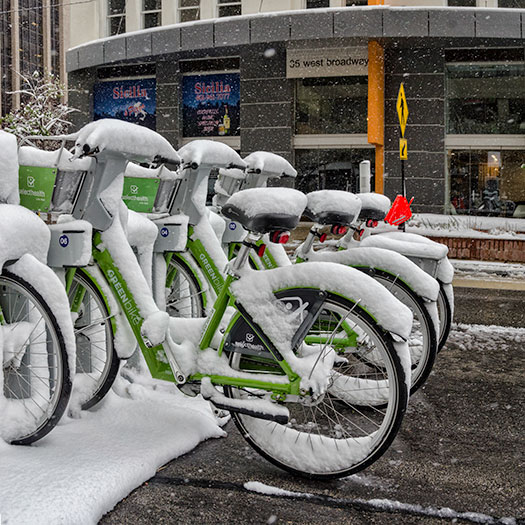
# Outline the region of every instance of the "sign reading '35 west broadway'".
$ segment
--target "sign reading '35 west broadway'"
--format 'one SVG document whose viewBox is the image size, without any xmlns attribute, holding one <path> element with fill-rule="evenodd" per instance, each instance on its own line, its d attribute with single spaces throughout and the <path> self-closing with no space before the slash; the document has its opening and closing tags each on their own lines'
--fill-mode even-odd
<svg viewBox="0 0 525 525">
<path fill-rule="evenodd" d="M 287 78 L 327 77 L 334 76 L 366 76 L 368 65 L 368 52 L 367 47 L 346 47 L 340 48 L 300 49 L 287 49 Z"/>
</svg>

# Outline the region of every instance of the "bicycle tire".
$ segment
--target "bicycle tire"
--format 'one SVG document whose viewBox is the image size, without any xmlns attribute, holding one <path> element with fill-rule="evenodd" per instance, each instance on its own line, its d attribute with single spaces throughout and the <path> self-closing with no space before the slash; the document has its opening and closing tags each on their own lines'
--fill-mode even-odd
<svg viewBox="0 0 525 525">
<path fill-rule="evenodd" d="M 439 282 L 440 286 L 437 303 L 438 309 L 438 314 L 440 322 L 439 340 L 438 347 L 438 353 L 442 350 L 445 345 L 451 330 L 452 318 L 452 309 L 449 298 L 444 289 L 443 283 Z"/>
<path fill-rule="evenodd" d="M 339 353 L 345 357 L 332 370 L 330 387 L 317 404 L 308 406 L 297 400 L 284 404 L 290 411 L 290 422 L 285 425 L 234 412 L 233 417 L 241 434 L 256 451 L 272 463 L 291 473 L 312 479 L 326 479 L 343 477 L 364 469 L 382 456 L 391 444 L 400 427 L 406 409 L 408 394 L 404 371 L 390 334 L 384 331 L 366 311 L 351 301 L 329 292 L 322 309 L 317 316 L 316 324 L 324 330 L 330 330 L 329 321 L 334 323 L 342 318 L 350 321 L 353 329 L 360 333 L 362 347 L 355 348 L 355 353 L 366 353 L 372 350 L 366 344 L 373 343 L 373 351 L 378 352 L 384 360 L 382 368 L 366 365 L 362 359 L 356 359 L 350 348 L 338 348 Z M 266 364 L 259 358 L 234 351 L 230 353 L 230 366 L 238 370 L 256 370 L 260 372 Z M 225 396 L 234 398 L 254 396 L 261 397 L 262 391 L 251 390 L 228 386 L 224 388 Z M 285 290 L 280 299 L 286 301 L 287 296 L 294 301 L 299 289 Z M 268 373 L 276 373 L 278 367 L 273 366 L 268 369 Z M 319 432 L 312 438 L 314 429 Z M 310 333 L 318 333 L 314 327 Z"/>
<path fill-rule="evenodd" d="M 81 269 L 77 269 L 73 279 L 73 283 L 69 292 L 70 304 L 81 286 L 84 292 L 77 317 L 74 323 L 77 353 L 76 358 L 76 370 L 75 387 L 79 388 L 80 404 L 82 410 L 87 410 L 92 408 L 100 402 L 110 390 L 118 374 L 120 360 L 114 346 L 114 334 L 109 312 L 104 299 L 101 293 L 88 274 Z"/>
<path fill-rule="evenodd" d="M 434 365 L 438 350 L 437 333 L 431 316 L 424 303 L 423 299 L 405 283 L 386 271 L 376 270 L 373 277 L 387 288 L 391 293 L 411 310 L 414 316 L 414 320 L 409 341 L 409 346 L 412 362 L 411 386 L 410 395 L 414 394 L 426 381 Z"/>
<path fill-rule="evenodd" d="M 175 271 L 175 276 L 167 286 L 166 310 L 171 317 L 183 317 L 188 318 L 197 317 L 201 317 L 205 315 L 203 300 L 202 296 L 203 292 L 201 286 L 188 265 L 179 257 L 173 256 L 168 264 L 167 275 Z"/>
<path fill-rule="evenodd" d="M 51 308 L 33 286 L 22 278 L 4 269 L 0 277 L 0 303 L 2 308 L 4 335 L 4 349 L 2 362 L 3 384 L 3 431 L 0 436 L 9 443 L 17 445 L 28 445 L 37 441 L 49 433 L 56 425 L 62 416 L 69 401 L 72 386 L 67 352 L 63 335 Z M 8 333 L 12 338 L 12 345 L 5 344 Z M 31 329 L 30 334 L 19 332 L 24 329 Z M 17 340 L 20 335 L 23 339 L 22 344 Z M 11 325 L 9 332 L 4 328 Z"/>
</svg>

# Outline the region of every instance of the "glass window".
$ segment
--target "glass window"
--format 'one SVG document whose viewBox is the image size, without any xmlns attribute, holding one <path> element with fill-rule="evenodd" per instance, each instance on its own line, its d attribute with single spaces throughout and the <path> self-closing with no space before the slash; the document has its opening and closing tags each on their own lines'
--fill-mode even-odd
<svg viewBox="0 0 525 525">
<path fill-rule="evenodd" d="M 299 149 L 295 151 L 295 164 L 298 174 L 295 184 L 296 188 L 305 193 L 322 189 L 335 189 L 357 193 L 359 184 L 359 163 L 364 160 L 370 160 L 373 173 L 375 162 L 375 150 L 371 148 L 356 149 Z M 371 183 L 374 188 L 373 176 Z"/>
<path fill-rule="evenodd" d="M 446 66 L 447 112 L 447 133 L 454 134 L 520 134 L 525 133 L 525 63 L 515 63 L 510 62 L 498 64 L 450 64 Z"/>
<path fill-rule="evenodd" d="M 108 5 L 108 32 L 109 36 L 119 35 L 126 32 L 126 4 L 125 0 L 108 0 L 107 7 Z"/>
<path fill-rule="evenodd" d="M 476 7 L 476 0 L 448 0 L 448 6 L 451 7 Z"/>
<path fill-rule="evenodd" d="M 355 6 L 368 5 L 368 0 L 346 0 L 346 4 L 344 4 L 348 7 Z"/>
<path fill-rule="evenodd" d="M 498 7 L 505 8 L 514 8 L 525 9 L 525 0 L 498 0 Z"/>
<path fill-rule="evenodd" d="M 328 134 L 367 133 L 367 100 L 368 78 L 364 76 L 350 76 L 348 77 L 336 77 L 300 79 L 297 81 L 295 134 Z"/>
<path fill-rule="evenodd" d="M 20 58 L 20 73 L 27 75 L 32 75 L 35 71 L 41 74 L 43 73 L 43 22 L 41 4 L 38 0 L 20 0 L 19 5 L 19 36 Z"/>
<path fill-rule="evenodd" d="M 448 163 L 450 182 L 450 201 L 457 214 L 504 216 L 513 216 L 517 207 L 525 205 L 525 150 L 452 150 L 448 152 Z"/>
<path fill-rule="evenodd" d="M 142 10 L 143 22 L 143 27 L 146 28 L 156 27 L 161 25 L 161 0 L 143 0 Z"/>
<path fill-rule="evenodd" d="M 5 14 L 0 17 L 0 91 L 1 111 L 0 115 L 8 113 L 11 108 L 11 96 L 8 92 L 12 90 L 11 80 L 12 82 L 12 56 L 11 45 L 12 41 L 11 28 L 11 22 L 10 18 L 14 15 L 10 11 L 10 0 L 0 0 L 0 10 Z"/>
<path fill-rule="evenodd" d="M 306 5 L 306 9 L 313 8 L 322 8 L 329 7 L 330 2 L 328 1 L 330 0 L 307 0 Z"/>
<path fill-rule="evenodd" d="M 218 16 L 220 17 L 237 16 L 241 15 L 242 8 L 241 7 L 241 0 L 218 0 Z"/>
<path fill-rule="evenodd" d="M 200 19 L 200 0 L 179 0 L 179 22 L 185 22 L 192 21 Z"/>
</svg>

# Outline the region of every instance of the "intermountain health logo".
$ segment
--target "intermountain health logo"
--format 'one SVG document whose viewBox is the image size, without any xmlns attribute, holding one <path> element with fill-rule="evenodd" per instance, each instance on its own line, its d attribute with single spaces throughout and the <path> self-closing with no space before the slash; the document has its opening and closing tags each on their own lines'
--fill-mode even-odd
<svg viewBox="0 0 525 525">
<path fill-rule="evenodd" d="M 133 194 L 137 194 L 138 190 L 138 186 L 134 185 L 131 185 L 130 188 L 131 193 Z"/>
<path fill-rule="evenodd" d="M 27 186 L 31 188 L 33 188 L 35 183 L 35 178 L 32 176 L 28 176 L 27 179 Z"/>
</svg>

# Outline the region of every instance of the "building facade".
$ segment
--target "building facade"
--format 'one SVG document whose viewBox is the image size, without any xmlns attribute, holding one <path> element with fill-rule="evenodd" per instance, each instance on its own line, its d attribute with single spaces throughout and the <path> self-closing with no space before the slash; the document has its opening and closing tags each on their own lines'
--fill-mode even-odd
<svg viewBox="0 0 525 525">
<path fill-rule="evenodd" d="M 32 75 L 36 70 L 40 75 L 49 72 L 59 76 L 65 84 L 66 79 L 65 68 L 65 33 L 66 25 L 64 3 L 53 0 L 0 0 L 0 115 L 4 115 L 12 109 L 20 106 L 20 94 L 12 92 L 19 91 L 23 83 L 23 76 Z"/>
<path fill-rule="evenodd" d="M 414 196 L 414 211 L 520 216 L 525 205 L 525 12 L 522 0 L 459 1 L 464 7 L 359 6 L 359 2 L 340 0 L 182 0 L 178 2 L 147 0 L 109 0 L 74 6 L 83 10 L 83 19 L 71 11 L 71 35 L 81 33 L 74 21 L 81 19 L 92 42 L 81 43 L 67 52 L 71 106 L 80 109 L 77 124 L 111 115 L 155 128 L 177 147 L 194 138 L 208 138 L 228 143 L 243 155 L 258 150 L 274 151 L 291 160 L 300 174 L 295 186 L 304 191 L 320 188 L 357 189 L 359 161 L 371 160 L 375 188 L 392 197 L 401 190 L 400 133 L 396 104 L 401 83 L 404 87 L 409 111 L 405 135 L 409 147 L 405 165 L 408 197 Z"/>
</svg>

